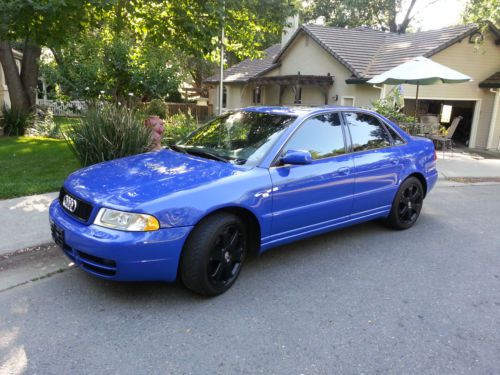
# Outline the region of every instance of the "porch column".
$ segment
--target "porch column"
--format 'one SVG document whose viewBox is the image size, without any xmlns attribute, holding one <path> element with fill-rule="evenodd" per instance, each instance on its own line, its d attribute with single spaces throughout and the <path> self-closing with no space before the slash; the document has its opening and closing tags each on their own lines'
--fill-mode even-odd
<svg viewBox="0 0 500 375">
<path fill-rule="evenodd" d="M 486 149 L 492 149 L 496 148 L 497 150 L 500 149 L 500 139 L 497 144 L 495 144 L 495 138 L 494 140 L 495 133 L 500 133 L 500 128 L 496 129 L 498 125 L 500 127 L 499 111 L 500 101 L 500 89 L 495 89 L 497 90 L 490 89 L 491 92 L 495 94 L 493 105 L 493 109 L 491 117 L 490 126 L 488 136 L 487 145 Z"/>
</svg>

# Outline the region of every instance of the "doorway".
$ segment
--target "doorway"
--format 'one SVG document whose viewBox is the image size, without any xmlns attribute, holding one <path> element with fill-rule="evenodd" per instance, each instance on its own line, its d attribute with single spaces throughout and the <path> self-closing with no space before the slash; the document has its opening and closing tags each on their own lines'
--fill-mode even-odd
<svg viewBox="0 0 500 375">
<path fill-rule="evenodd" d="M 452 138 L 455 143 L 469 147 L 471 137 L 476 101 L 435 99 L 419 99 L 419 116 L 426 115 L 433 115 L 438 117 L 441 129 L 447 129 L 455 117 L 461 116 L 462 118 Z M 415 107 L 415 99 L 405 99 L 405 105 L 404 112 L 409 115 L 414 115 Z"/>
</svg>

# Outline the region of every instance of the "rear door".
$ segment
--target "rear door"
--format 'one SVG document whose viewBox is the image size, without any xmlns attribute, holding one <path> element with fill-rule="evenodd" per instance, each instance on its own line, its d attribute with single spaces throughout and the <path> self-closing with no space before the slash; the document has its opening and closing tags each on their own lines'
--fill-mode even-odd
<svg viewBox="0 0 500 375">
<path fill-rule="evenodd" d="M 400 150 L 398 146 L 394 145 L 393 141 L 385 126 L 376 117 L 368 113 L 354 112 L 343 112 L 344 120 L 349 130 L 354 167 L 354 180 L 355 178 L 352 216 L 357 217 L 367 216 L 389 209 L 398 188 L 399 177 L 402 171 L 402 166 Z"/>
<path fill-rule="evenodd" d="M 279 165 L 269 168 L 273 184 L 273 218 L 272 231 L 273 235 L 277 235 L 292 231 L 301 232 L 348 219 L 351 211 L 353 188 L 353 182 L 352 171 L 354 166 L 351 155 L 346 152 L 345 136 L 340 114 L 336 112 L 319 115 L 306 120 L 292 136 L 283 149 L 281 155 L 290 150 L 305 150 L 310 152 L 313 158 L 313 163 L 305 165 Z"/>
</svg>

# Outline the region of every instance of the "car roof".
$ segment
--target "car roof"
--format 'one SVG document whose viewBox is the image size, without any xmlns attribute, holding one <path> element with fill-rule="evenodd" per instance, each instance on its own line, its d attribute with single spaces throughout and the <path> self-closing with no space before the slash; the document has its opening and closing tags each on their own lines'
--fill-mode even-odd
<svg viewBox="0 0 500 375">
<path fill-rule="evenodd" d="M 311 114 L 324 112 L 326 110 L 351 110 L 358 111 L 360 110 L 373 113 L 374 112 L 369 110 L 353 107 L 345 106 L 327 105 L 322 106 L 258 106 L 241 108 L 240 111 L 250 112 L 254 112 L 279 115 L 300 116 Z"/>
</svg>

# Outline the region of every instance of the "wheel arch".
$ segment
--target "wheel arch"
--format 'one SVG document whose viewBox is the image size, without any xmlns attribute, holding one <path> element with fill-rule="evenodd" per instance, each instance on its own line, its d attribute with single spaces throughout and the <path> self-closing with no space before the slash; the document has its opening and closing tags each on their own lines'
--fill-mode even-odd
<svg viewBox="0 0 500 375">
<path fill-rule="evenodd" d="M 233 214 L 241 218 L 246 225 L 249 234 L 250 246 L 250 253 L 258 253 L 261 243 L 261 224 L 258 219 L 256 214 L 249 209 L 241 206 L 232 205 L 230 206 L 225 206 L 216 208 L 208 212 L 200 218 L 193 226 L 194 229 L 201 222 L 216 214 L 225 212 Z"/>
<path fill-rule="evenodd" d="M 424 192 L 424 199 L 427 193 L 427 182 L 425 177 L 422 173 L 418 172 L 414 172 L 410 174 L 403 180 L 403 181 L 411 177 L 414 177 L 418 179 L 422 185 Z"/>
</svg>

